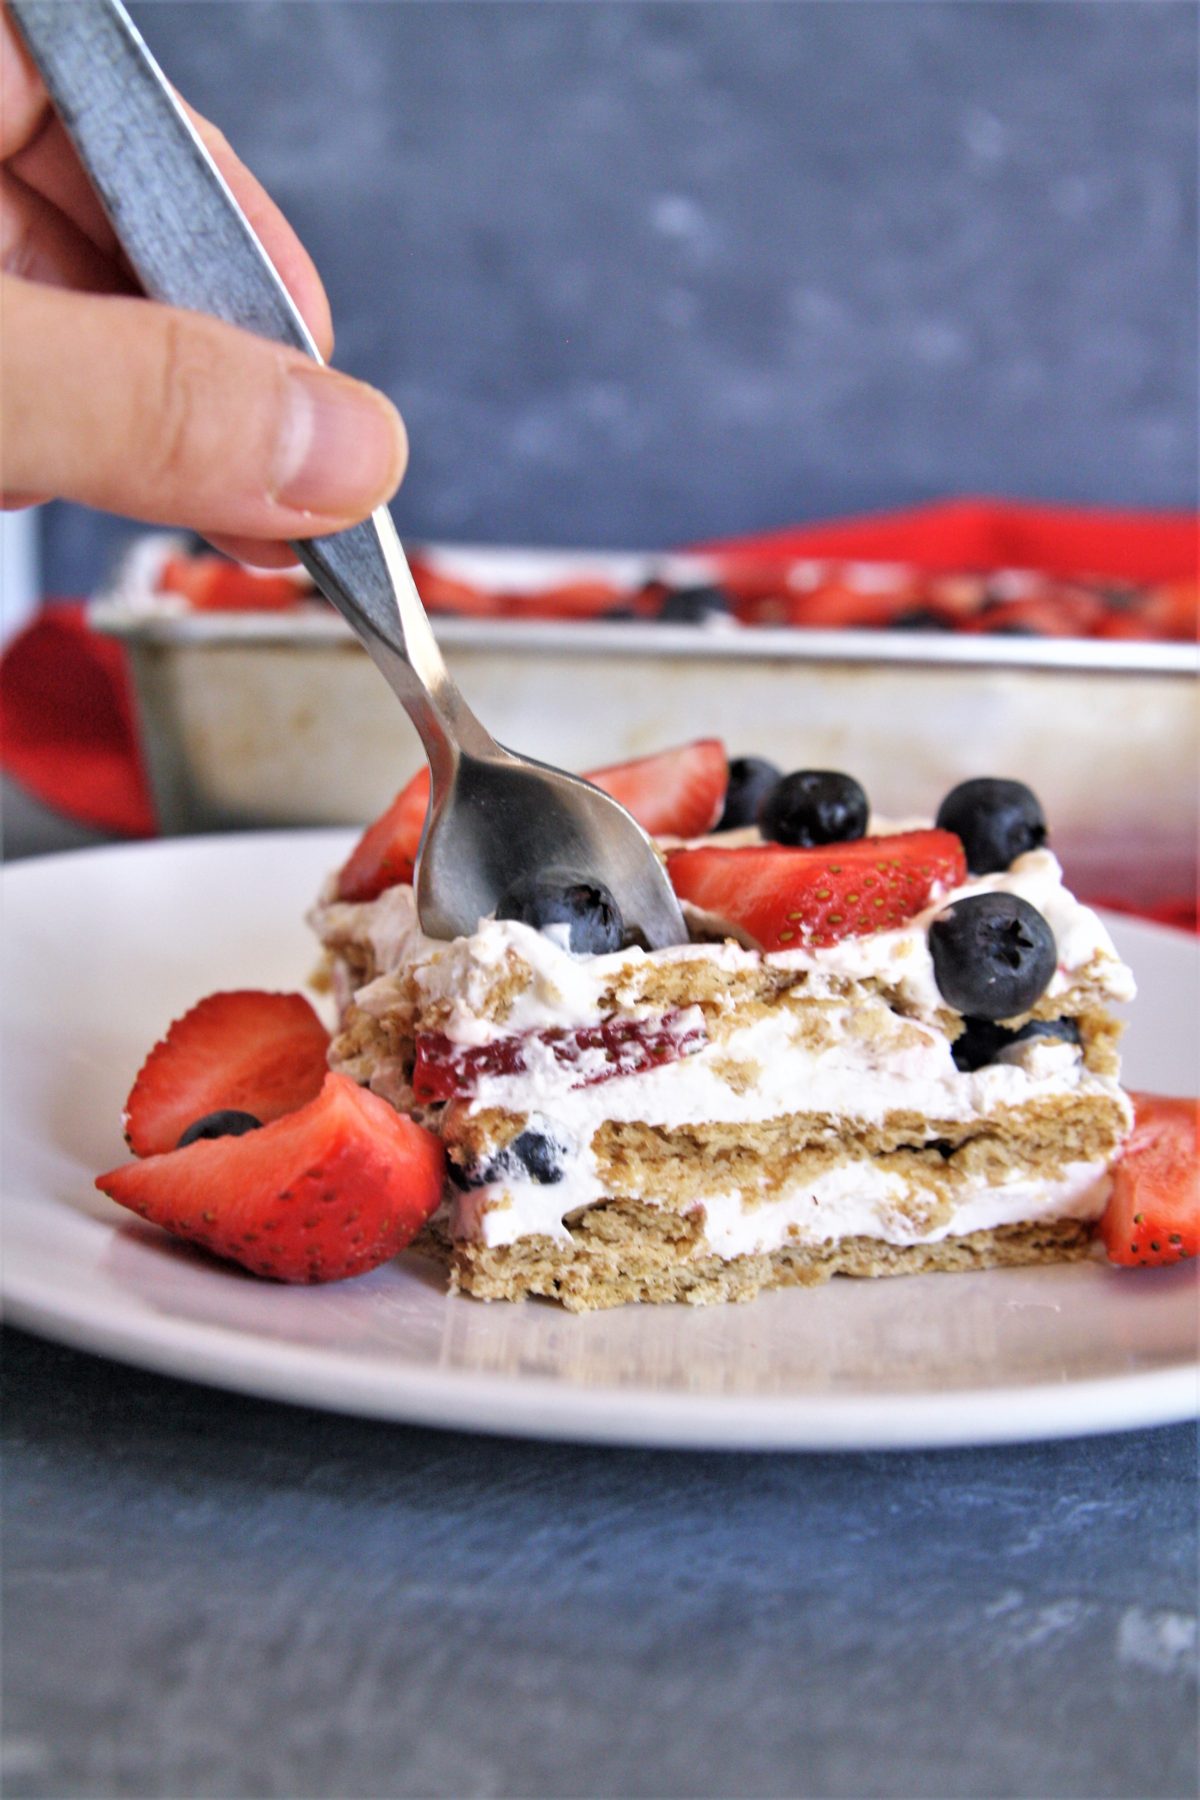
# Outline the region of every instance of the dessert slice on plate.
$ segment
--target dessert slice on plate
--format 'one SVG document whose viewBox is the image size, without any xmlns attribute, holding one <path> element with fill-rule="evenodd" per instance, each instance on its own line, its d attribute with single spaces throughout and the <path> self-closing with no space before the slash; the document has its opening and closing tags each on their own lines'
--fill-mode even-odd
<svg viewBox="0 0 1200 1800">
<path fill-rule="evenodd" d="M 690 943 L 652 954 L 627 940 L 614 900 L 579 869 L 523 884 L 470 936 L 445 943 L 422 935 L 409 882 L 423 811 L 418 780 L 371 829 L 312 915 L 330 962 L 341 1017 L 330 1064 L 441 1138 L 447 1156 L 448 1196 L 424 1232 L 459 1290 L 492 1300 L 544 1295 L 578 1311 L 636 1301 L 747 1300 L 764 1288 L 821 1281 L 836 1273 L 871 1276 L 1062 1259 L 1086 1254 L 1133 1114 L 1120 1085 L 1113 1003 L 1130 999 L 1134 986 L 1101 921 L 1065 889 L 1036 797 L 1015 781 L 968 781 L 945 799 L 935 824 L 873 820 L 859 784 L 828 770 L 781 775 L 757 758 L 727 764 L 722 747 L 710 740 L 597 775 L 658 837 L 689 921 Z"/>
</svg>

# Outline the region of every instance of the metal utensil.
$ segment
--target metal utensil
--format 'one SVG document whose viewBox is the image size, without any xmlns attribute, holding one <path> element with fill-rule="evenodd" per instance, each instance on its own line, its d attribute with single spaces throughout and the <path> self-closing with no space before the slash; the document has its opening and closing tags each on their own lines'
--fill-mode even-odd
<svg viewBox="0 0 1200 1800">
<path fill-rule="evenodd" d="M 348 621 L 401 701 L 421 736 L 431 768 L 431 802 L 416 878 L 421 927 L 440 939 L 470 933 L 519 876 L 557 868 L 602 881 L 616 897 L 628 930 L 654 949 L 687 940 L 679 905 L 648 837 L 620 805 L 585 781 L 499 747 L 474 716 L 445 667 L 388 511 L 381 507 L 369 520 L 342 532 L 295 543 L 296 552 L 326 596 Z M 9 0 L 9 6 L 63 123 L 146 292 L 156 299 L 215 316 L 321 359 L 306 326 L 244 215 L 119 0 Z"/>
</svg>

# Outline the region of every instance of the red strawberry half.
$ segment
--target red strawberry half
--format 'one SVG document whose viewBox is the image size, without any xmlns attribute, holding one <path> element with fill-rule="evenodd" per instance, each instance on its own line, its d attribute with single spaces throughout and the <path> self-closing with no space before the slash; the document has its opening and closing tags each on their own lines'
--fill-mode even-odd
<svg viewBox="0 0 1200 1800">
<path fill-rule="evenodd" d="M 242 1136 L 196 1141 L 185 1148 L 127 1164 L 98 1177 L 96 1185 L 117 1202 L 176 1236 L 195 1242 L 259 1275 L 286 1282 L 325 1282 L 365 1273 L 401 1251 L 439 1204 L 445 1161 L 439 1140 L 343 1075 L 330 1073 L 316 1098 L 297 1112 Z"/>
<path fill-rule="evenodd" d="M 947 890 L 967 879 L 962 841 L 944 830 L 923 830 L 809 849 L 773 845 L 728 849 L 707 846 L 673 852 L 668 856 L 668 871 L 680 898 L 737 926 L 766 951 L 819 947 L 902 925 Z"/>
<path fill-rule="evenodd" d="M 721 814 L 728 781 L 728 763 L 720 740 L 702 740 L 675 750 L 590 772 L 587 778 L 622 803 L 644 829 L 653 834 L 692 837 L 708 831 Z M 337 897 L 344 902 L 371 901 L 392 885 L 411 881 L 428 804 L 429 772 L 424 768 L 401 791 L 386 812 L 367 829 L 338 876 Z"/>
<path fill-rule="evenodd" d="M 265 1123 L 308 1103 L 320 1091 L 326 1072 L 329 1035 L 306 999 L 300 995 L 243 990 L 210 995 L 177 1021 L 150 1053 L 138 1075 L 125 1108 L 126 1141 L 138 1157 L 174 1151 L 183 1131 L 213 1111 L 240 1110 Z"/>
<path fill-rule="evenodd" d="M 338 875 L 337 898 L 347 902 L 364 902 L 372 900 L 391 886 L 411 881 L 429 802 L 430 776 L 428 768 L 422 768 L 399 793 L 386 811 L 365 832 Z"/>
<path fill-rule="evenodd" d="M 728 784 L 728 763 L 724 746 L 718 739 L 703 739 L 676 749 L 588 773 L 588 779 L 620 802 L 647 832 L 660 836 L 694 837 L 707 833 L 720 817 Z"/>
<path fill-rule="evenodd" d="M 1114 1171 L 1112 1192 L 1098 1229 L 1110 1261 L 1124 1266 L 1167 1265 L 1198 1255 L 1200 1235 L 1200 1101 L 1139 1093 L 1132 1096 L 1135 1108 L 1135 1125 Z"/>
</svg>

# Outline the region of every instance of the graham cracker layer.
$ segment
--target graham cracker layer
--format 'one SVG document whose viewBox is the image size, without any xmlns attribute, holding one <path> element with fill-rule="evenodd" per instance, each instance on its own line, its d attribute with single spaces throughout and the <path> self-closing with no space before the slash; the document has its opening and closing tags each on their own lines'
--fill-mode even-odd
<svg viewBox="0 0 1200 1800">
<path fill-rule="evenodd" d="M 750 1301 L 767 1289 L 817 1285 L 838 1274 L 867 1279 L 926 1272 L 950 1272 L 1082 1259 L 1089 1253 L 1091 1224 L 1078 1220 L 1015 1224 L 910 1246 L 896 1246 L 869 1237 L 851 1237 L 827 1244 L 787 1244 L 772 1252 L 725 1260 L 703 1250 L 703 1214 L 681 1215 L 631 1202 L 607 1202 L 588 1209 L 569 1221 L 570 1242 L 535 1236 L 504 1247 L 450 1242 L 441 1229 L 427 1229 L 418 1247 L 434 1253 L 448 1266 L 450 1289 L 484 1300 L 518 1301 L 537 1296 L 556 1301 L 569 1311 L 582 1312 L 629 1304 L 679 1302 L 696 1305 Z"/>
<path fill-rule="evenodd" d="M 1053 1181 L 1072 1163 L 1108 1161 L 1116 1152 L 1128 1129 L 1124 1105 L 1109 1095 L 1068 1094 L 1004 1109 L 966 1121 L 929 1117 L 907 1109 L 888 1112 L 880 1122 L 802 1111 L 758 1122 L 709 1124 L 670 1129 L 640 1122 L 607 1121 L 595 1132 L 591 1148 L 605 1193 L 645 1198 L 679 1206 L 715 1190 L 736 1191 L 752 1204 L 850 1159 L 888 1167 L 950 1199 L 963 1185 L 996 1184 L 1020 1170 Z"/>
</svg>

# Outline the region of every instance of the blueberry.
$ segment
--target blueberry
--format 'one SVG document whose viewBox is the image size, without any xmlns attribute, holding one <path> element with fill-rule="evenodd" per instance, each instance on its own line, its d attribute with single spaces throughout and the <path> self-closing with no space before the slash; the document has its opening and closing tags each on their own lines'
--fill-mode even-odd
<svg viewBox="0 0 1200 1800">
<path fill-rule="evenodd" d="M 544 1132 L 533 1128 L 526 1128 L 508 1147 L 507 1154 L 522 1167 L 527 1178 L 537 1184 L 552 1185 L 562 1180 L 565 1172 L 562 1159 L 562 1146 Z"/>
<path fill-rule="evenodd" d="M 485 1164 L 474 1161 L 460 1166 L 452 1157 L 447 1159 L 447 1172 L 451 1182 L 463 1192 L 505 1179 L 528 1180 L 540 1185 L 553 1185 L 562 1180 L 565 1173 L 563 1145 L 545 1131 L 529 1126 Z"/>
<path fill-rule="evenodd" d="M 1039 847 L 1047 838 L 1047 827 L 1041 804 L 1030 789 L 1018 781 L 979 777 L 960 783 L 943 799 L 936 818 L 937 826 L 955 833 L 963 843 L 970 871 L 976 875 L 1004 871 L 1017 857 Z"/>
<path fill-rule="evenodd" d="M 446 1175 L 452 1184 L 461 1191 L 466 1192 L 483 1185 L 487 1179 L 487 1173 L 476 1163 L 461 1164 L 448 1154 L 446 1161 Z"/>
<path fill-rule="evenodd" d="M 228 1136 L 238 1136 L 261 1128 L 263 1122 L 249 1112 L 231 1109 L 215 1111 L 202 1117 L 185 1129 L 178 1141 L 176 1148 L 182 1148 L 196 1141 L 212 1139 Z"/>
<path fill-rule="evenodd" d="M 577 954 L 603 954 L 621 948 L 625 926 L 616 900 L 603 884 L 580 875 L 560 872 L 544 872 L 520 877 L 501 898 L 496 911 L 496 918 L 516 920 L 540 931 L 549 926 L 566 924 L 569 928 L 568 949 Z"/>
<path fill-rule="evenodd" d="M 891 622 L 891 630 L 944 632 L 951 629 L 949 622 L 940 614 L 931 609 L 917 606 L 906 610 L 898 614 Z"/>
<path fill-rule="evenodd" d="M 950 1008 L 983 1021 L 1001 1020 L 1027 1011 L 1046 989 L 1056 969 L 1057 947 L 1048 923 L 1033 905 L 1014 895 L 996 892 L 970 896 L 954 903 L 932 921 L 928 936 L 937 987 Z"/>
<path fill-rule="evenodd" d="M 860 839 L 865 833 L 869 812 L 866 794 L 858 782 L 846 774 L 832 771 L 806 770 L 785 775 L 768 795 L 759 809 L 758 822 L 765 839 L 787 845 L 807 847 Z"/>
<path fill-rule="evenodd" d="M 1013 1033 L 987 1019 L 969 1017 L 964 1019 L 964 1030 L 952 1043 L 952 1056 L 956 1068 L 964 1072 L 974 1071 L 993 1062 L 996 1056 L 1013 1038 Z"/>
<path fill-rule="evenodd" d="M 732 610 L 728 595 L 719 587 L 710 585 L 668 589 L 663 599 L 657 615 L 661 623 L 702 623 L 711 618 L 729 616 Z"/>
<path fill-rule="evenodd" d="M 781 770 L 765 759 L 751 756 L 732 759 L 729 764 L 729 778 L 723 813 L 714 829 L 719 832 L 753 825 L 764 800 L 781 779 Z"/>
<path fill-rule="evenodd" d="M 964 1030 L 954 1042 L 952 1052 L 955 1067 L 963 1071 L 972 1071 L 999 1060 L 1009 1060 L 1005 1054 L 1012 1046 L 1043 1037 L 1080 1045 L 1081 1039 L 1078 1024 L 1074 1019 L 1065 1017 L 1054 1020 L 1032 1020 L 1015 1032 L 988 1020 L 968 1017 L 964 1021 Z"/>
</svg>

